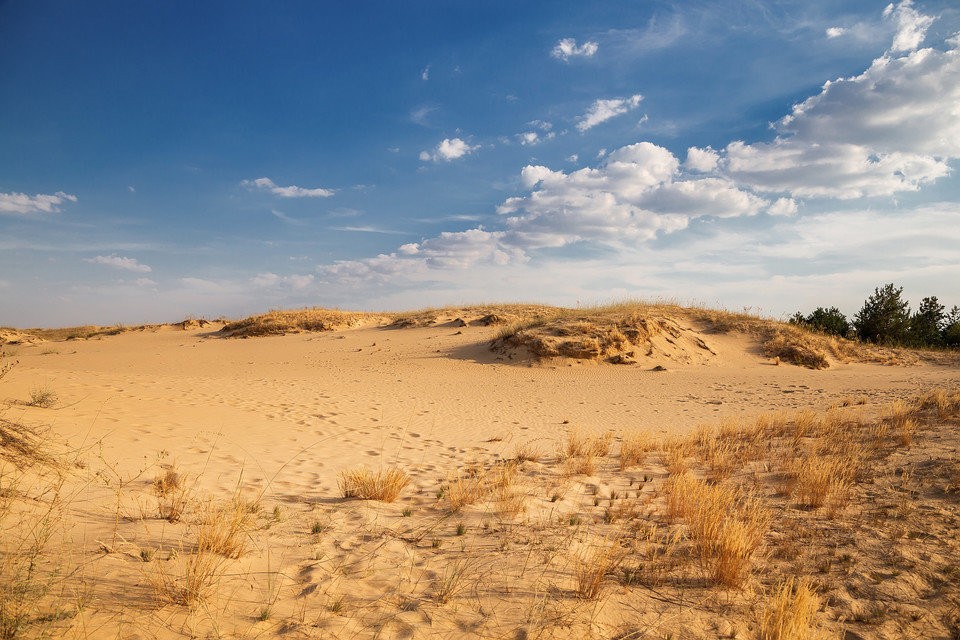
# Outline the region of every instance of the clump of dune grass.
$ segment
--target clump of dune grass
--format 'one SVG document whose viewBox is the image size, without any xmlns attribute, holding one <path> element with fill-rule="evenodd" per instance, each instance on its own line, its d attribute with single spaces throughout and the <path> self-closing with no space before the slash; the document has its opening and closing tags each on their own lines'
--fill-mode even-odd
<svg viewBox="0 0 960 640">
<path fill-rule="evenodd" d="M 671 476 L 664 485 L 667 513 L 673 517 L 681 516 L 689 528 L 689 536 L 696 546 L 703 571 L 712 583 L 726 587 L 740 587 L 751 570 L 751 557 L 762 542 L 770 523 L 770 512 L 760 499 L 746 497 L 732 488 L 699 480 L 687 472 Z"/>
<path fill-rule="evenodd" d="M 191 488 L 187 477 L 178 471 L 176 463 L 166 468 L 162 473 L 157 475 L 153 481 L 152 488 L 158 503 L 158 513 L 159 517 L 173 523 L 179 522 L 183 517 L 190 501 Z"/>
<path fill-rule="evenodd" d="M 695 444 L 694 440 L 688 437 L 680 436 L 671 436 L 661 442 L 658 453 L 661 462 L 667 469 L 670 474 L 679 474 L 689 469 L 691 462 L 690 458 L 694 453 Z"/>
<path fill-rule="evenodd" d="M 534 445 L 530 443 L 525 443 L 521 444 L 517 444 L 514 448 L 511 459 L 517 462 L 536 462 L 541 456 L 540 450 Z"/>
<path fill-rule="evenodd" d="M 355 469 L 342 471 L 338 477 L 338 485 L 344 498 L 358 498 L 366 500 L 372 500 L 389 503 L 395 501 L 402 491 L 411 481 L 410 476 L 402 470 L 394 468 L 373 472 L 363 466 Z"/>
<path fill-rule="evenodd" d="M 609 432 L 602 434 L 581 431 L 578 427 L 574 427 L 569 433 L 562 449 L 562 456 L 566 458 L 590 456 L 597 457 L 605 457 L 609 452 L 613 437 L 613 433 Z"/>
<path fill-rule="evenodd" d="M 805 640 L 820 637 L 816 629 L 816 615 L 822 604 L 810 579 L 805 577 L 800 579 L 790 578 L 777 586 L 772 597 L 767 602 L 760 617 L 759 640 Z"/>
<path fill-rule="evenodd" d="M 458 512 L 465 506 L 474 504 L 482 500 L 490 492 L 485 472 L 478 470 L 464 472 L 458 469 L 455 473 L 451 474 L 442 485 L 440 492 L 447 502 L 451 512 Z"/>
<path fill-rule="evenodd" d="M 507 518 L 515 516 L 524 510 L 526 497 L 520 486 L 519 464 L 514 460 L 497 466 L 490 475 L 490 484 L 492 493 L 496 503 L 496 508 L 501 517 Z"/>
<path fill-rule="evenodd" d="M 237 559 L 246 551 L 255 520 L 256 511 L 251 508 L 249 503 L 240 499 L 235 499 L 224 504 L 217 505 L 209 501 L 204 505 L 199 516 L 197 535 L 197 549 L 199 553 L 208 552 L 220 555 L 226 558 Z"/>
<path fill-rule="evenodd" d="M 575 593 L 579 598 L 586 600 L 595 600 L 600 596 L 605 579 L 613 573 L 627 555 L 621 546 L 621 534 L 612 531 L 605 536 L 593 535 L 581 544 L 574 557 Z"/>
<path fill-rule="evenodd" d="M 644 460 L 647 454 L 653 447 L 653 440 L 648 432 L 634 429 L 634 430 L 625 431 L 621 434 L 619 455 L 619 460 L 620 470 L 622 471 L 629 467 L 641 464 Z"/>
</svg>

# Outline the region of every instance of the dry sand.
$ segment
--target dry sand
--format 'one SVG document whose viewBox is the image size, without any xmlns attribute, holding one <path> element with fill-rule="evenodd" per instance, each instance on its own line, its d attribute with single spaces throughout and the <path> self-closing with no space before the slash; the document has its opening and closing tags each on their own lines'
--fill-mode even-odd
<svg viewBox="0 0 960 640">
<path fill-rule="evenodd" d="M 0 383 L 3 420 L 46 431 L 80 465 L 66 474 L 65 525 L 50 538 L 72 578 L 53 580 L 65 601 L 83 605 L 64 621 L 43 622 L 38 615 L 19 633 L 99 637 L 584 637 L 754 637 L 760 609 L 778 575 L 754 576 L 748 586 L 732 591 L 690 587 L 678 596 L 679 579 L 628 588 L 611 579 L 604 599 L 586 600 L 571 595 L 565 569 L 594 532 L 553 526 L 622 484 L 667 475 L 657 460 L 619 476 L 613 455 L 594 477 L 564 477 L 552 456 L 572 429 L 598 433 L 643 429 L 657 436 L 691 433 L 699 425 L 737 416 L 749 422 L 765 412 L 819 411 L 859 397 L 865 418 L 874 417 L 885 403 L 933 389 L 960 388 L 957 366 L 837 363 L 823 371 L 776 363 L 764 356 L 755 338 L 738 334 L 701 334 L 716 356 L 699 363 L 671 357 L 625 365 L 568 359 L 535 362 L 489 349 L 492 328 L 442 322 L 418 329 L 377 326 L 246 339 L 220 338 L 217 325 L 188 329 L 162 327 L 87 340 L 14 344 L 17 364 Z M 197 515 L 173 524 L 155 517 L 154 477 L 173 464 L 191 483 L 197 511 L 202 497 L 226 501 L 237 493 L 260 503 L 256 532 L 246 533 L 248 549 L 220 573 L 215 594 L 194 608 L 168 603 L 157 593 L 158 573 L 172 572 L 190 553 Z M 521 472 L 527 497 L 522 512 L 504 517 L 491 506 L 473 506 L 453 515 L 436 493 L 450 473 L 512 457 L 522 445 L 537 449 L 540 459 Z M 374 470 L 395 465 L 412 475 L 412 483 L 394 504 L 341 499 L 337 474 L 360 464 Z M 860 624 L 849 611 L 837 616 L 822 606 L 821 624 L 836 637 L 923 637 L 924 627 L 945 635 L 948 625 L 922 616 L 909 624 Z M 436 595 L 446 581 L 457 581 L 458 559 L 464 559 L 462 591 L 444 599 Z M 33 392 L 46 387 L 58 396 L 52 408 L 26 406 Z M 949 615 L 949 599 L 931 605 L 931 617 Z M 947 511 L 956 519 L 956 500 Z M 469 533 L 455 535 L 461 522 Z M 554 504 L 550 491 L 564 495 Z"/>
</svg>

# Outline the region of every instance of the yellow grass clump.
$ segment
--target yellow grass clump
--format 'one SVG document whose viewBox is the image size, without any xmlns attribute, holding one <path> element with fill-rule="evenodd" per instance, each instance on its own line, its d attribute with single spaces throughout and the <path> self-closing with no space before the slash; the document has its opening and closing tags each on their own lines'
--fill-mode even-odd
<svg viewBox="0 0 960 640">
<path fill-rule="evenodd" d="M 809 578 L 791 578 L 778 585 L 773 595 L 767 603 L 760 617 L 759 640 L 806 640 L 826 636 L 816 633 L 815 617 L 822 604 Z"/>
<path fill-rule="evenodd" d="M 355 469 L 342 471 L 338 477 L 338 485 L 344 498 L 358 498 L 366 500 L 374 500 L 382 502 L 394 502 L 402 491 L 412 480 L 406 472 L 396 468 L 392 468 L 374 473 L 364 467 L 359 467 Z"/>
</svg>

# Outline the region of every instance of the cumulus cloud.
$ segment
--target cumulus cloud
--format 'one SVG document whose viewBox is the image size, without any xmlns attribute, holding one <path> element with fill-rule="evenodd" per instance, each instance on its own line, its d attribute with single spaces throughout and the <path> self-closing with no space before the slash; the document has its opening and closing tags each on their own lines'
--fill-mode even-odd
<svg viewBox="0 0 960 640">
<path fill-rule="evenodd" d="M 585 132 L 591 128 L 617 116 L 622 115 L 637 107 L 644 98 L 640 93 L 627 98 L 603 99 L 598 99 L 589 107 L 587 111 L 580 119 L 577 125 L 578 131 Z"/>
<path fill-rule="evenodd" d="M 38 194 L 31 196 L 19 192 L 7 193 L 0 193 L 0 213 L 26 214 L 60 212 L 58 206 L 67 201 L 76 202 L 78 197 L 59 191 L 52 195 Z"/>
<path fill-rule="evenodd" d="M 902 52 L 915 50 L 923 41 L 927 31 L 934 21 L 934 17 L 921 14 L 914 8 L 911 0 L 904 0 L 897 5 L 889 4 L 883 12 L 883 17 L 895 21 L 897 29 L 891 50 L 895 52 Z"/>
<path fill-rule="evenodd" d="M 831 27 L 826 29 L 826 34 L 827 38 L 831 39 L 835 38 L 840 37 L 848 33 L 848 29 L 843 27 Z"/>
<path fill-rule="evenodd" d="M 88 263 L 106 265 L 118 269 L 134 272 L 148 273 L 152 271 L 151 267 L 145 264 L 141 264 L 135 258 L 121 257 L 113 255 L 110 256 L 98 256 L 84 260 Z"/>
<path fill-rule="evenodd" d="M 685 164 L 685 168 L 695 171 L 706 173 L 712 172 L 716 167 L 719 161 L 720 157 L 719 153 L 708 146 L 704 149 L 694 147 L 690 147 L 687 152 L 687 158 Z"/>
<path fill-rule="evenodd" d="M 950 160 L 960 158 L 960 50 L 955 41 L 949 50 L 921 49 L 899 57 L 884 56 L 875 60 L 863 74 L 826 83 L 821 92 L 794 106 L 792 112 L 775 124 L 778 135 L 772 142 L 749 144 L 737 140 L 726 147 L 721 162 L 725 174 L 760 191 L 786 192 L 796 197 L 825 197 L 847 199 L 869 196 L 889 196 L 901 191 L 913 191 L 951 173 Z"/>
<path fill-rule="evenodd" d="M 334 195 L 335 191 L 321 188 L 304 188 L 297 186 L 290 186 L 282 187 L 277 185 L 269 178 L 264 177 L 253 180 L 242 180 L 241 185 L 250 188 L 254 188 L 268 191 L 280 197 L 289 198 L 314 197 L 329 197 Z"/>
<path fill-rule="evenodd" d="M 598 43 L 594 42 L 588 41 L 578 46 L 575 38 L 565 38 L 560 40 L 551 52 L 551 56 L 567 63 L 571 57 L 592 57 L 598 50 Z"/>
<path fill-rule="evenodd" d="M 522 186 L 532 191 L 529 195 L 509 198 L 498 209 L 498 214 L 507 215 L 505 242 L 528 249 L 562 246 L 581 241 L 621 244 L 651 239 L 659 232 L 670 232 L 685 228 L 691 219 L 704 216 L 728 217 L 758 214 L 768 205 L 766 200 L 736 187 L 732 181 L 721 178 L 683 178 L 678 159 L 666 149 L 648 142 L 643 142 L 620 148 L 610 153 L 599 166 L 566 173 L 541 166 L 526 166 L 521 173 Z"/>
<path fill-rule="evenodd" d="M 451 139 L 445 139 L 438 144 L 432 152 L 428 151 L 422 151 L 419 156 L 421 161 L 433 161 L 435 162 L 444 161 L 448 162 L 465 156 L 480 148 L 479 145 L 475 146 L 471 146 L 460 138 L 455 138 Z"/>
</svg>

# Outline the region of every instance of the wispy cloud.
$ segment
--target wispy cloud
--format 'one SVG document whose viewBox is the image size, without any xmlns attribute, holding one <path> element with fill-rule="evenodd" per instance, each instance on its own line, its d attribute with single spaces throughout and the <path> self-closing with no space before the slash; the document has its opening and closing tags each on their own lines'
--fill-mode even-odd
<svg viewBox="0 0 960 640">
<path fill-rule="evenodd" d="M 304 188 L 297 186 L 287 186 L 283 187 L 276 185 L 270 178 L 265 177 L 252 180 L 243 180 L 240 184 L 249 188 L 253 188 L 262 190 L 266 190 L 280 197 L 287 198 L 320 197 L 329 197 L 335 194 L 334 190 L 319 188 Z"/>
<path fill-rule="evenodd" d="M 421 161 L 433 161 L 435 162 L 444 161 L 448 162 L 470 154 L 481 147 L 478 145 L 472 146 L 459 138 L 445 139 L 438 144 L 432 152 L 428 151 L 422 151 L 419 156 Z"/>
<path fill-rule="evenodd" d="M 380 234 L 403 235 L 408 235 L 408 232 L 378 228 L 380 227 L 368 226 L 343 226 L 339 227 L 331 227 L 331 230 L 347 232 L 375 233 Z"/>
<path fill-rule="evenodd" d="M 439 107 L 432 105 L 422 105 L 410 111 L 410 118 L 412 122 L 422 126 L 427 126 L 430 114 L 440 109 Z"/>
<path fill-rule="evenodd" d="M 152 268 L 148 265 L 139 263 L 136 259 L 127 257 L 121 257 L 114 255 L 109 256 L 98 256 L 84 260 L 85 262 L 109 266 L 113 268 L 135 272 L 147 273 L 152 272 Z"/>
<path fill-rule="evenodd" d="M 0 213 L 24 214 L 60 212 L 59 206 L 66 201 L 76 202 L 78 197 L 59 191 L 52 195 L 39 194 L 32 196 L 22 193 L 15 192 L 11 193 L 0 193 Z"/>
<path fill-rule="evenodd" d="M 904 0 L 895 6 L 892 2 L 883 11 L 883 17 L 895 21 L 897 29 L 891 50 L 895 52 L 913 51 L 923 42 L 927 31 L 934 21 L 935 17 L 921 14 L 914 8 L 911 0 Z"/>
<path fill-rule="evenodd" d="M 597 53 L 598 49 L 598 43 L 590 41 L 585 42 L 581 45 L 577 45 L 576 39 L 572 38 L 565 38 L 560 40 L 551 52 L 551 56 L 567 63 L 571 57 L 590 57 Z"/>
<path fill-rule="evenodd" d="M 302 289 L 307 287 L 313 283 L 315 276 L 311 274 L 294 274 L 287 276 L 281 276 L 277 274 L 268 272 L 258 274 L 249 281 L 254 287 L 274 289 L 279 288 L 298 289 Z"/>
<path fill-rule="evenodd" d="M 644 98 L 640 93 L 627 98 L 599 99 L 594 102 L 580 119 L 577 125 L 579 131 L 584 132 L 606 121 L 635 109 Z"/>
</svg>

